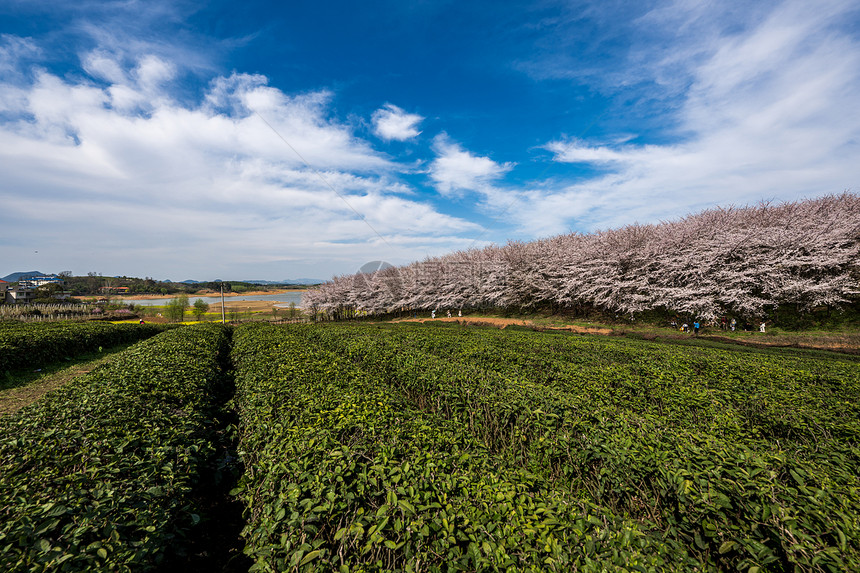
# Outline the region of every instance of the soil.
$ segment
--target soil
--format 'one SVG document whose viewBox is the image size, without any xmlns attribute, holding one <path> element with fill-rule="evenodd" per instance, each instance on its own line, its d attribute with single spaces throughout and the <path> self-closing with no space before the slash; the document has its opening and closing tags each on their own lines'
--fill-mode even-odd
<svg viewBox="0 0 860 573">
<path fill-rule="evenodd" d="M 530 321 L 519 319 L 491 317 L 470 317 L 442 317 L 434 319 L 422 318 L 399 319 L 392 322 L 455 322 L 462 325 L 485 326 L 492 326 L 502 329 L 512 325 L 521 326 L 538 330 L 552 330 L 565 331 L 586 334 L 592 334 L 609 335 L 613 333 L 612 329 L 596 327 L 583 327 L 575 325 L 549 326 L 537 325 Z"/>
<path fill-rule="evenodd" d="M 49 372 L 32 382 L 0 391 L 0 416 L 13 413 L 35 402 L 48 393 L 67 383 L 77 377 L 90 372 L 99 365 L 108 361 L 118 352 L 125 349 L 129 345 L 124 345 L 117 349 L 111 349 L 109 354 L 92 360 L 79 363 L 53 372 Z"/>
</svg>

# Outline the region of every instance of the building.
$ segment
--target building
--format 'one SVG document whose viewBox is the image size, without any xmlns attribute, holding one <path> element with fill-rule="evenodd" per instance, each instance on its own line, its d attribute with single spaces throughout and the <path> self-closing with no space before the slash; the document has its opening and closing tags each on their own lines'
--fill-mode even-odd
<svg viewBox="0 0 860 573">
<path fill-rule="evenodd" d="M 51 276 L 35 276 L 28 279 L 20 280 L 18 283 L 20 287 L 31 288 L 36 288 L 48 284 L 63 284 L 64 280 L 59 277 Z"/>
<path fill-rule="evenodd" d="M 31 303 L 35 297 L 35 292 L 33 289 L 24 287 L 16 287 L 18 288 L 7 287 L 5 290 L 5 297 L 4 302 L 7 304 Z"/>
</svg>

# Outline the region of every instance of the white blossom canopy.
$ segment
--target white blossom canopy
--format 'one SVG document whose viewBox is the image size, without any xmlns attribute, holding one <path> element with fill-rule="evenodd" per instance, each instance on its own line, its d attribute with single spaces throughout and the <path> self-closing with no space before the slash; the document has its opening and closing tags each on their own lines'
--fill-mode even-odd
<svg viewBox="0 0 860 573">
<path fill-rule="evenodd" d="M 790 303 L 805 311 L 822 305 L 839 306 L 860 294 L 860 197 L 850 192 L 806 201 L 711 209 L 676 221 L 650 225 L 637 225 L 589 234 L 569 234 L 538 241 L 457 252 L 400 267 L 385 268 L 374 273 L 337 277 L 306 294 L 306 304 L 319 310 L 358 309 L 376 313 L 404 309 L 474 308 L 487 306 L 528 308 L 551 305 L 560 308 L 583 305 L 614 313 L 636 313 L 656 309 L 693 316 L 708 320 L 727 314 L 749 317 L 765 317 L 769 308 Z"/>
</svg>

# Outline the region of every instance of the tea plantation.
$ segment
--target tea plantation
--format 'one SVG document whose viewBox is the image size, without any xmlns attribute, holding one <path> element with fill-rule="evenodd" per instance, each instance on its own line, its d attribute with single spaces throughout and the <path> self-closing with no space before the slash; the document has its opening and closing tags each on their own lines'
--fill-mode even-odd
<svg viewBox="0 0 860 573">
<path fill-rule="evenodd" d="M 213 521 L 193 491 L 218 449 L 214 425 L 219 407 L 238 412 L 237 449 L 245 470 L 232 492 L 244 506 L 244 528 L 236 541 L 253 571 L 860 571 L 860 362 L 851 357 L 788 351 L 706 348 L 613 338 L 441 326 L 324 324 L 279 326 L 249 325 L 230 330 L 208 325 L 171 330 L 134 346 L 108 366 L 79 379 L 18 414 L 0 420 L 0 570 L 145 570 L 177 565 L 184 539 Z M 224 391 L 236 392 L 223 407 Z"/>
</svg>

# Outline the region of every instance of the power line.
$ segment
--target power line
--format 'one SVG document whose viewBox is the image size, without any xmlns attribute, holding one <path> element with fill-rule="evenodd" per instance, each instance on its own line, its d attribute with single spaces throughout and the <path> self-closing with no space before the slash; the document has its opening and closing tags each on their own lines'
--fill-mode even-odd
<svg viewBox="0 0 860 573">
<path fill-rule="evenodd" d="M 260 114 L 255 110 L 251 110 L 290 148 L 306 167 L 312 171 L 325 185 L 339 197 L 386 245 L 393 250 L 393 246 L 372 226 L 362 214 L 351 205 L 344 195 L 339 192 L 325 177 L 304 158 L 298 150 Z"/>
</svg>

